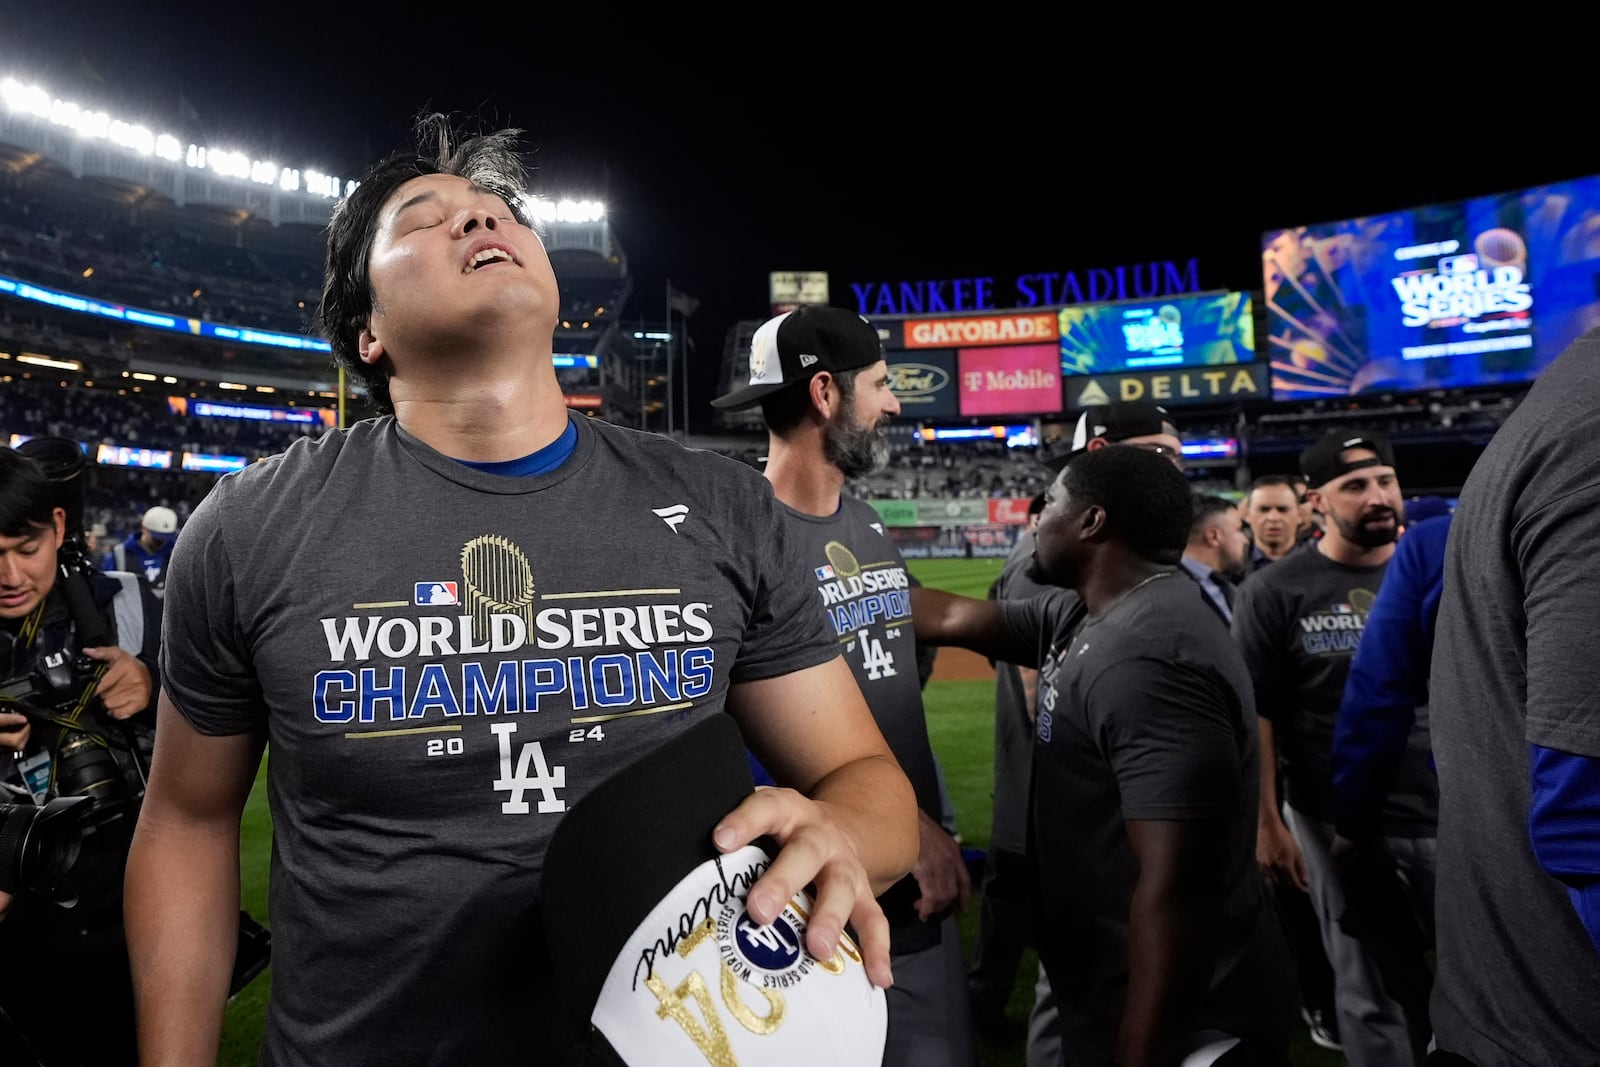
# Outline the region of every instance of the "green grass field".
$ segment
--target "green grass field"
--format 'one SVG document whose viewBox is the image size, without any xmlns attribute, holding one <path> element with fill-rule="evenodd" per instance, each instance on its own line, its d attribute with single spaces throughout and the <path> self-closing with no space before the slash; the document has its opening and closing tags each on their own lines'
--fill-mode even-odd
<svg viewBox="0 0 1600 1067">
<path fill-rule="evenodd" d="M 994 686 L 992 680 L 930 682 L 924 695 L 930 740 L 939 758 L 956 812 L 964 845 L 987 848 L 992 810 Z M 271 827 L 266 807 L 265 762 L 244 814 L 241 866 L 243 905 L 255 918 L 268 923 L 267 890 Z M 262 1018 L 271 978 L 270 969 L 244 989 L 228 1007 L 218 1067 L 253 1067 L 262 1028 Z M 1000 571 L 1002 560 L 915 560 L 908 565 L 918 581 L 929 587 L 981 598 Z M 1022 1035 L 1031 999 L 1034 962 L 1031 953 L 1026 959 L 1007 1014 L 1015 1024 L 1015 1039 L 985 1043 L 980 1049 L 980 1067 L 1020 1067 L 1024 1063 Z M 1342 1057 L 1303 1042 L 1294 1049 L 1297 1067 L 1333 1067 L 1344 1062 Z M 963 917 L 963 941 L 970 946 L 979 909 L 974 898 Z"/>
</svg>

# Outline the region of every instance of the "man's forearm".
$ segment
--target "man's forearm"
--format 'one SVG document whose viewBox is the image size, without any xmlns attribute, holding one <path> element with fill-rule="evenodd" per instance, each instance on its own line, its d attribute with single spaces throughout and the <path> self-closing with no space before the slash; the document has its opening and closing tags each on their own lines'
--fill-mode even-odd
<svg viewBox="0 0 1600 1067">
<path fill-rule="evenodd" d="M 1037 667 L 1038 650 L 1020 639 L 1003 625 L 1000 609 L 996 601 L 973 598 L 917 586 L 910 591 L 915 636 L 920 644 L 963 647 L 994 660 Z"/>
<path fill-rule="evenodd" d="M 876 895 L 880 894 L 908 873 L 917 861 L 920 843 L 917 803 L 909 782 L 897 764 L 884 757 L 868 757 L 845 764 L 823 778 L 810 792 L 810 799 L 826 806 L 834 821 L 853 842 Z"/>
<path fill-rule="evenodd" d="M 1260 757 L 1259 786 L 1260 808 L 1258 812 L 1258 825 L 1275 827 L 1283 821 L 1277 787 L 1277 761 L 1274 731 L 1271 721 L 1265 718 L 1258 718 L 1258 732 Z"/>
<path fill-rule="evenodd" d="M 237 829 L 209 832 L 188 826 L 166 826 L 142 816 L 128 857 L 125 900 L 125 924 L 137 1012 L 141 1061 L 145 1066 L 211 1063 L 216 1059 L 237 943 L 239 916 L 239 841 Z"/>
</svg>

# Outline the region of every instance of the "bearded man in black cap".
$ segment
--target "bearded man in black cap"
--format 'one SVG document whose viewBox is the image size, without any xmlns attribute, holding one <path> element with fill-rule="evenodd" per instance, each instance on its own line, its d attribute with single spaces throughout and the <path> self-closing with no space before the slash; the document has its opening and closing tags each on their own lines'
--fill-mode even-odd
<svg viewBox="0 0 1600 1067">
<path fill-rule="evenodd" d="M 1260 725 L 1262 771 L 1257 860 L 1272 878 L 1297 885 L 1310 893 L 1335 975 L 1335 1001 L 1344 1052 L 1353 1067 L 1412 1065 L 1426 1044 L 1425 1020 L 1408 1020 L 1408 1010 L 1385 986 L 1378 961 L 1360 937 L 1350 934 L 1349 900 L 1332 851 L 1331 763 L 1333 729 L 1351 662 L 1403 522 L 1403 501 L 1389 441 L 1377 433 L 1346 431 L 1328 434 L 1303 452 L 1299 461 L 1311 502 L 1325 518 L 1325 533 L 1316 543 L 1252 575 L 1237 593 L 1233 625 L 1251 673 Z M 1428 763 L 1427 727 L 1419 715 L 1405 763 L 1383 812 L 1383 837 L 1394 862 L 1405 874 L 1418 920 L 1430 929 L 1438 787 Z M 1287 803 L 1280 804 L 1276 783 L 1280 762 Z"/>
<path fill-rule="evenodd" d="M 970 898 L 971 882 L 957 840 L 940 825 L 944 807 L 938 769 L 927 732 L 909 595 L 912 581 L 901 554 L 872 506 L 843 492 L 846 483 L 878 470 L 889 458 L 884 426 L 900 411 L 877 330 L 854 311 L 815 304 L 776 316 L 759 327 L 752 339 L 749 383 L 711 402 L 718 408 L 737 409 L 759 404 L 770 435 L 765 473 L 818 594 L 818 610 L 825 613 L 878 727 L 913 786 L 919 806 L 919 855 L 911 872 L 877 898 L 888 920 L 895 985 L 886 991 L 889 1025 L 883 1067 L 972 1067 L 978 1058 L 966 985 L 957 914 Z"/>
</svg>

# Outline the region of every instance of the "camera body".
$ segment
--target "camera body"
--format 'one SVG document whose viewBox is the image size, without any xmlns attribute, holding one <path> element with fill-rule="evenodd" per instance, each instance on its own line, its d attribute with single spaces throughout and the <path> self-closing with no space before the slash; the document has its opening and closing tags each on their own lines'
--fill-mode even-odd
<svg viewBox="0 0 1600 1067">
<path fill-rule="evenodd" d="M 143 762 L 148 758 L 145 741 L 136 733 L 90 707 L 102 665 L 76 651 L 38 647 L 26 671 L 0 682 L 0 707 L 24 712 L 34 725 L 28 748 L 20 754 L 16 764 L 33 802 L 6 805 L 0 813 L 0 886 L 11 883 L 63 904 L 75 903 L 87 913 L 116 907 L 125 857 L 144 792 Z M 30 825 L 43 811 L 69 797 L 82 802 L 71 807 L 71 832 L 41 833 Z"/>
<path fill-rule="evenodd" d="M 0 707 L 28 715 L 32 728 L 29 746 L 15 762 L 36 810 L 66 798 L 82 798 L 71 813 L 82 847 L 66 858 L 69 833 L 31 834 L 29 804 L 6 805 L 0 820 L 0 884 L 9 881 L 64 904 L 71 897 L 88 913 L 101 905 L 112 909 L 120 897 L 121 872 L 142 796 L 154 731 L 118 722 L 97 709 L 95 693 L 105 666 L 84 654 L 83 648 L 115 644 L 113 627 L 104 609 L 96 606 L 92 583 L 100 570 L 89 554 L 83 528 L 83 475 L 87 464 L 79 444 L 64 438 L 40 437 L 23 443 L 17 450 L 39 462 L 49 480 L 54 504 L 66 513 L 65 538 L 57 553 L 57 577 L 49 596 L 67 608 L 64 621 L 59 607 L 47 608 L 44 622 L 4 659 L 12 665 L 12 675 L 0 681 Z M 68 866 L 76 893 L 62 888 Z M 54 884 L 54 892 L 36 887 Z"/>
</svg>

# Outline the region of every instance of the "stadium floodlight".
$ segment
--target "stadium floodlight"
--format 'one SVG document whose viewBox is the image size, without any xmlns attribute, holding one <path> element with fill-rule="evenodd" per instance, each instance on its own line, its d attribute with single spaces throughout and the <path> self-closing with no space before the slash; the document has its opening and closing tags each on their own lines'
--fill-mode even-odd
<svg viewBox="0 0 1600 1067">
<path fill-rule="evenodd" d="M 71 130 L 83 138 L 103 140 L 136 154 L 212 171 L 218 175 L 264 185 L 276 185 L 281 192 L 292 193 L 302 192 L 326 199 L 338 199 L 342 187 L 347 197 L 357 184 L 307 171 L 304 186 L 299 168 L 283 168 L 271 161 L 252 160 L 242 152 L 189 144 L 185 150 L 181 141 L 170 133 L 157 133 L 142 125 L 115 118 L 107 112 L 86 108 L 75 102 L 57 98 L 43 88 L 8 76 L 0 79 L 0 104 L 9 112 L 39 119 Z"/>
<path fill-rule="evenodd" d="M 606 210 L 603 202 L 588 199 L 578 200 L 567 198 L 555 201 L 543 196 L 526 192 L 521 198 L 525 209 L 533 219 L 541 223 L 596 223 L 605 220 Z"/>
</svg>

